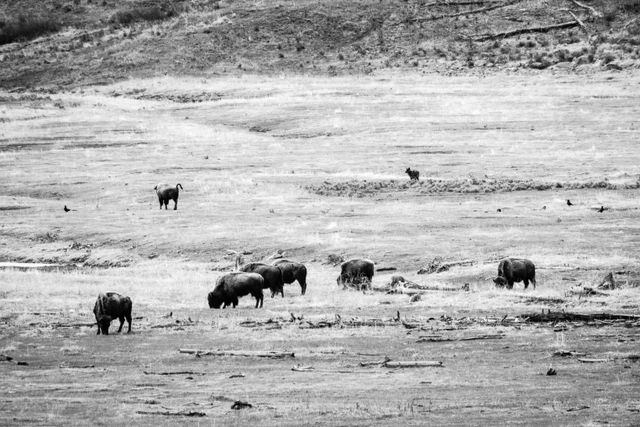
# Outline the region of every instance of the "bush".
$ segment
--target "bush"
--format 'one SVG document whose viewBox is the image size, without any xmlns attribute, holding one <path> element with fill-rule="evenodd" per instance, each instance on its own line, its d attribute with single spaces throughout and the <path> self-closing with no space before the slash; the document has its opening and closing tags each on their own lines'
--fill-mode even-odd
<svg viewBox="0 0 640 427">
<path fill-rule="evenodd" d="M 168 6 L 160 6 L 157 5 L 153 6 L 142 6 L 124 10 L 117 11 L 110 19 L 109 22 L 115 24 L 124 25 L 128 25 L 135 22 L 146 21 L 155 21 L 167 19 L 178 14 L 174 7 Z"/>
<path fill-rule="evenodd" d="M 23 41 L 30 40 L 42 35 L 58 31 L 61 27 L 61 24 L 49 18 L 35 17 L 28 17 L 20 15 L 17 20 L 8 22 L 0 21 L 0 45 L 11 43 L 18 41 Z"/>
</svg>

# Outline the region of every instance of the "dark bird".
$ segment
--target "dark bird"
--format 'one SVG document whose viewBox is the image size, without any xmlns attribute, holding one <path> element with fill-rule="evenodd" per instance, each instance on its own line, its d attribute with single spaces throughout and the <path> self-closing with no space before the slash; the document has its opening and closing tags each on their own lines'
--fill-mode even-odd
<svg viewBox="0 0 640 427">
<path fill-rule="evenodd" d="M 501 212 L 503 211 L 499 208 L 498 207 L 497 212 Z"/>
<path fill-rule="evenodd" d="M 543 210 L 547 210 L 545 209 L 547 208 L 545 204 L 542 208 Z"/>
<path fill-rule="evenodd" d="M 65 210 L 63 211 L 68 212 L 72 209 L 69 209 L 65 204 L 64 209 Z"/>
<path fill-rule="evenodd" d="M 568 199 L 567 198 L 566 202 L 568 206 L 573 206 L 573 203 Z"/>
<path fill-rule="evenodd" d="M 605 211 L 605 210 L 604 206 L 601 206 L 599 210 L 598 208 L 598 212 L 601 213 Z"/>
</svg>

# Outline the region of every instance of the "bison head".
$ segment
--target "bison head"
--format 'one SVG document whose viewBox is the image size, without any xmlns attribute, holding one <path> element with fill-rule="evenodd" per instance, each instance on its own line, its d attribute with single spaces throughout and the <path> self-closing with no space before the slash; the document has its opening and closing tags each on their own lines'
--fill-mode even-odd
<svg viewBox="0 0 640 427">
<path fill-rule="evenodd" d="M 504 287 L 506 286 L 508 282 L 507 281 L 504 277 L 500 276 L 492 280 L 494 281 L 494 282 L 497 287 Z"/>
<path fill-rule="evenodd" d="M 101 332 L 104 335 L 108 335 L 108 331 L 112 320 L 112 317 L 107 315 L 102 315 L 98 318 L 97 322 Z"/>
<path fill-rule="evenodd" d="M 214 294 L 214 292 L 210 292 L 208 295 L 208 303 L 210 308 L 214 308 L 219 309 L 223 303 L 223 299 L 219 296 Z"/>
</svg>

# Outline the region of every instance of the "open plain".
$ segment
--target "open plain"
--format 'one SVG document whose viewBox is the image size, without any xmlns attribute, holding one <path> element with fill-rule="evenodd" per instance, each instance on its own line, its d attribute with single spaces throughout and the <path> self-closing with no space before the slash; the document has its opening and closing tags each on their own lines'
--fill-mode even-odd
<svg viewBox="0 0 640 427">
<path fill-rule="evenodd" d="M 0 261 L 5 262 L 0 274 L 0 424 L 71 425 L 196 425 L 463 425 L 477 424 L 632 425 L 640 423 L 640 258 L 640 73 L 621 73 L 466 76 L 453 77 L 393 72 L 360 77 L 238 76 L 139 79 L 49 93 L 21 91 L 0 91 Z M 301 296 L 297 284 L 285 287 L 285 298 L 265 298 L 264 309 L 255 309 L 249 296 L 236 309 L 210 310 L 205 299 L 220 274 L 232 270 L 238 253 L 246 261 L 263 260 L 278 252 L 305 263 L 309 271 L 307 295 Z M 344 289 L 335 285 L 339 267 L 327 262 L 329 257 L 368 257 L 383 269 L 373 279 L 374 288 L 383 288 L 395 274 L 431 289 L 412 303 L 409 295 Z M 92 310 L 97 293 L 112 290 L 133 298 L 133 333 L 104 335 L 97 337 Z M 492 282 L 499 259 L 507 256 L 527 257 L 537 264 L 537 288 L 496 289 Z M 160 210 L 153 187 L 159 182 L 182 183 L 178 210 Z M 609 318 L 532 321 L 542 311 L 617 315 Z M 469 261 L 436 274 L 416 274 L 438 256 L 445 262 Z M 398 368 L 386 361 L 438 361 L 442 366 Z M 180 349 L 239 352 L 245 356 L 180 353 Z M 615 289 L 595 290 L 610 271 L 618 285 Z M 403 173 L 407 166 L 420 171 L 421 182 L 411 183 Z M 250 351 L 294 353 L 276 358 L 255 357 Z M 252 408 L 230 409 L 235 401 L 249 402 Z"/>
</svg>

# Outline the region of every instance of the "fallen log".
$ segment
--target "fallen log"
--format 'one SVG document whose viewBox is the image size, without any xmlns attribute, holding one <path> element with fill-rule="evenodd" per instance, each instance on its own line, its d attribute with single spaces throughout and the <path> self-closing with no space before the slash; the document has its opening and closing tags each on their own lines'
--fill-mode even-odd
<svg viewBox="0 0 640 427">
<path fill-rule="evenodd" d="M 568 13 L 573 17 L 574 21 L 578 23 L 578 24 L 581 28 L 586 34 L 588 37 L 590 34 L 587 28 L 583 22 L 571 11 L 567 10 Z"/>
<path fill-rule="evenodd" d="M 381 365 L 388 368 L 409 368 L 430 367 L 443 367 L 442 362 L 440 361 L 387 361 Z"/>
<path fill-rule="evenodd" d="M 428 17 L 420 18 L 410 18 L 406 21 L 410 23 L 432 21 L 469 15 L 487 12 L 493 10 L 500 8 L 507 7 L 522 1 L 523 0 L 511 0 L 509 1 L 501 2 L 500 4 L 488 6 L 487 7 L 451 14 L 437 15 Z"/>
<path fill-rule="evenodd" d="M 494 3 L 492 4 L 499 3 L 503 3 L 504 0 L 464 0 L 455 2 L 439 0 L 441 1 L 438 1 L 422 4 L 421 7 L 442 6 L 454 7 L 459 6 L 477 5 L 481 4 Z"/>
<path fill-rule="evenodd" d="M 202 417 L 206 416 L 206 413 L 197 411 L 179 411 L 175 412 L 167 411 L 136 411 L 137 414 L 148 415 L 176 416 L 197 417 Z"/>
<path fill-rule="evenodd" d="M 581 353 L 573 351 L 568 351 L 558 350 L 553 353 L 553 356 L 560 357 L 569 357 L 584 356 L 587 354 L 585 353 Z"/>
<path fill-rule="evenodd" d="M 603 359 L 585 358 L 577 358 L 578 361 L 585 363 L 600 363 L 607 362 L 610 360 L 608 359 Z"/>
<path fill-rule="evenodd" d="M 440 342 L 461 341 L 482 340 L 499 339 L 503 339 L 505 335 L 497 334 L 487 334 L 483 335 L 474 336 L 466 337 L 447 337 L 437 336 L 421 337 L 416 341 L 417 343 L 426 342 Z"/>
<path fill-rule="evenodd" d="M 579 7 L 588 11 L 589 11 L 589 13 L 598 18 L 602 18 L 603 17 L 602 13 L 598 12 L 594 8 L 581 3 L 576 0 L 570 0 L 573 4 Z"/>
<path fill-rule="evenodd" d="M 96 325 L 95 321 L 91 323 L 52 323 L 48 325 L 54 328 L 74 328 L 87 327 L 91 327 L 96 326 Z M 34 323 L 29 325 L 34 325 L 34 326 L 39 324 L 41 323 Z"/>
<path fill-rule="evenodd" d="M 360 366 L 365 367 L 370 366 L 374 366 L 378 365 L 380 366 L 386 363 L 391 361 L 391 359 L 387 357 L 384 358 L 384 359 L 377 361 L 370 361 L 360 362 Z"/>
<path fill-rule="evenodd" d="M 453 261 L 445 262 L 439 257 L 435 257 L 429 264 L 429 265 L 418 270 L 417 274 L 427 274 L 438 273 L 442 272 L 447 271 L 452 267 L 456 266 L 473 265 L 478 261 L 469 259 L 465 260 Z"/>
<path fill-rule="evenodd" d="M 594 289 L 586 286 L 581 289 L 571 289 L 567 292 L 572 295 L 577 295 L 581 297 L 584 296 L 593 296 L 597 295 L 602 296 L 609 296 L 609 294 L 607 293 L 601 292 Z"/>
<path fill-rule="evenodd" d="M 622 314 L 605 313 L 585 314 L 565 312 L 552 312 L 550 311 L 546 313 L 538 313 L 518 316 L 524 321 L 540 323 L 566 321 L 583 321 L 606 320 L 640 320 L 640 315 Z"/>
<path fill-rule="evenodd" d="M 559 29 L 571 28 L 580 25 L 575 21 L 567 22 L 545 26 L 531 27 L 497 33 L 492 35 L 490 34 L 474 38 L 473 40 L 479 42 L 496 39 L 497 38 L 505 38 L 523 34 L 532 33 L 543 33 Z"/>
<path fill-rule="evenodd" d="M 146 375 L 160 375 L 164 376 L 175 375 L 206 375 L 206 373 L 197 372 L 189 371 L 184 371 L 162 372 L 144 371 L 142 372 Z"/>
<path fill-rule="evenodd" d="M 324 369 L 315 369 L 314 367 L 310 366 L 303 366 L 297 365 L 291 368 L 291 370 L 295 372 L 308 372 L 331 373 L 354 373 L 357 371 L 341 369 L 336 370 Z M 365 372 L 367 371 L 362 371 Z"/>
<path fill-rule="evenodd" d="M 200 356 L 222 356 L 245 357 L 252 357 L 275 358 L 295 357 L 294 352 L 268 351 L 234 351 L 191 349 L 179 349 L 179 353 L 190 354 L 194 354 Z"/>
</svg>

